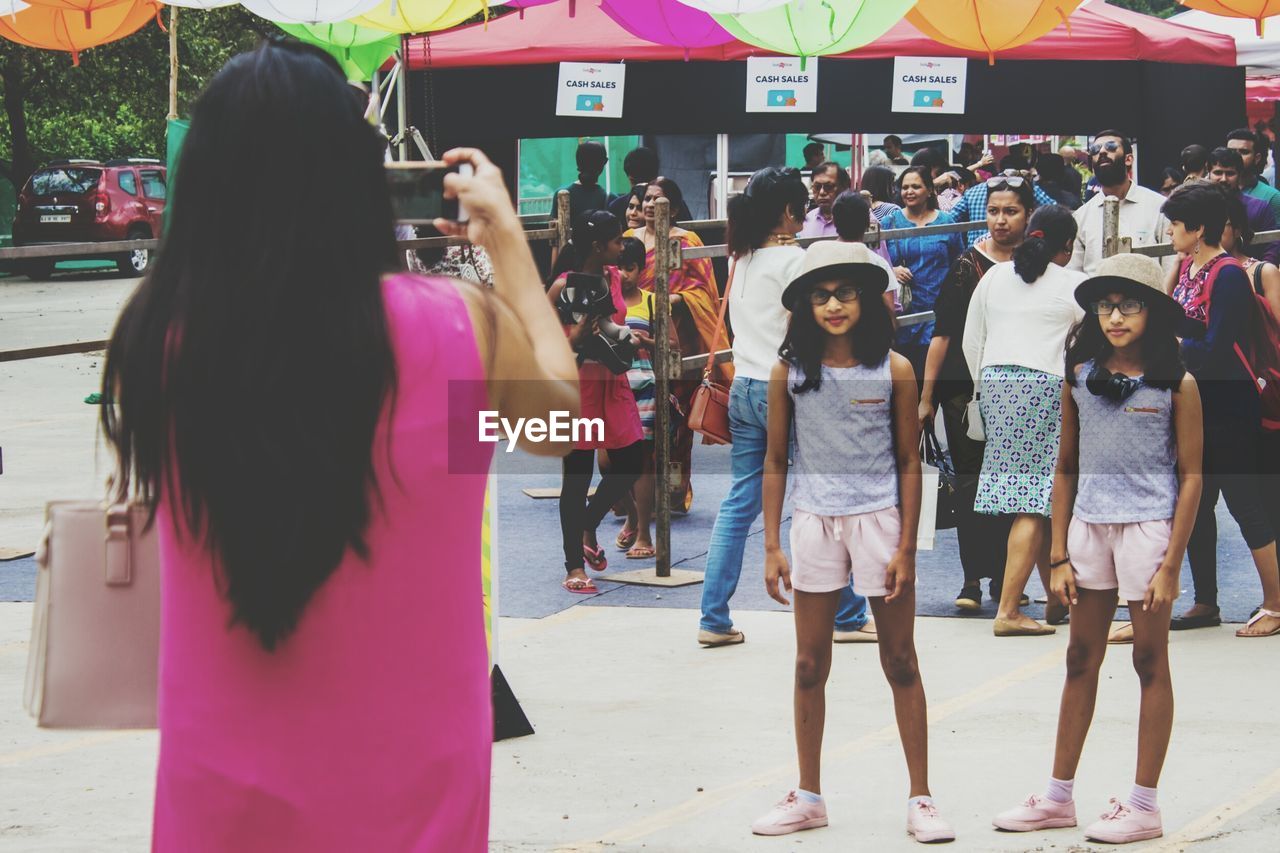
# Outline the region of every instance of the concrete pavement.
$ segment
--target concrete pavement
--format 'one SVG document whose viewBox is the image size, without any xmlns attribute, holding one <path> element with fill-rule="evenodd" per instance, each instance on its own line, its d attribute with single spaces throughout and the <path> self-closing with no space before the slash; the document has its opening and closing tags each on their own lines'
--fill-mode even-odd
<svg viewBox="0 0 1280 853">
<path fill-rule="evenodd" d="M 916 849 L 904 833 L 906 777 L 889 695 L 872 645 L 838 646 L 829 689 L 824 778 L 832 826 L 783 838 L 754 838 L 748 825 L 796 782 L 791 719 L 792 626 L 789 614 L 752 612 L 739 617 L 749 641 L 740 647 L 706 650 L 692 643 L 686 610 L 574 607 L 543 619 L 501 619 L 498 658 L 537 734 L 494 745 L 491 844 L 492 851 L 830 851 Z M 1049 771 L 1066 637 L 996 640 L 981 625 L 958 619 L 921 619 L 916 627 L 921 667 L 931 706 L 931 785 L 938 804 L 960 833 L 954 851 L 1076 851 L 1105 849 L 1085 843 L 1079 830 L 1007 835 L 990 829 L 990 816 L 1043 786 Z M 1280 735 L 1274 722 L 1280 687 L 1274 676 L 1275 642 L 1238 640 L 1226 628 L 1174 636 L 1171 653 L 1179 708 L 1160 793 L 1167 838 L 1132 849 L 1251 853 L 1273 848 L 1280 822 Z M 40 731 L 19 710 L 30 604 L 0 604 L 0 849 L 97 853 L 146 849 L 157 743 L 154 733 Z M 1082 825 L 1102 811 L 1109 797 L 1127 795 L 1133 774 L 1138 690 L 1126 648 L 1112 648 L 1103 670 L 1097 713 L 1078 777 L 1076 797 Z"/>
</svg>

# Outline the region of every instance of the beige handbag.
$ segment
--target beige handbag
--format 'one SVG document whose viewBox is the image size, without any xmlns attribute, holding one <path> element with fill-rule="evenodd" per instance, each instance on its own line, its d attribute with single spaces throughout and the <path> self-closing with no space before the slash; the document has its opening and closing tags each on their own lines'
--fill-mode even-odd
<svg viewBox="0 0 1280 853">
<path fill-rule="evenodd" d="M 48 504 L 44 533 L 36 558 L 39 569 L 23 705 L 43 728 L 152 728 L 156 727 L 160 605 L 160 562 L 155 528 L 144 532 L 149 511 L 141 505 L 107 505 L 88 501 L 61 501 Z"/>
</svg>

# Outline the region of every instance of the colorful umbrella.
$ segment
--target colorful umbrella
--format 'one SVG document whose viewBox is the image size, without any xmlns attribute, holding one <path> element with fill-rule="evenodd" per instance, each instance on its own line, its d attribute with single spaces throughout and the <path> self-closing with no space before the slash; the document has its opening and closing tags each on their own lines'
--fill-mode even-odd
<svg viewBox="0 0 1280 853">
<path fill-rule="evenodd" d="M 373 9 L 380 0 L 241 0 L 241 5 L 256 15 L 277 23 L 292 23 L 313 24 L 345 21 Z"/>
<path fill-rule="evenodd" d="M 380 30 L 359 26 L 346 22 L 314 25 L 298 24 L 277 24 L 283 31 L 300 40 L 322 48 L 337 60 L 350 80 L 367 81 L 380 69 L 399 47 L 399 36 Z"/>
<path fill-rule="evenodd" d="M 733 36 L 720 26 L 711 15 L 670 0 L 601 0 L 601 9 L 629 33 L 652 43 L 681 47 L 687 50 L 724 44 L 733 40 Z"/>
<path fill-rule="evenodd" d="M 1065 22 L 1082 0 L 969 0 L 963 4 L 951 0 L 918 0 L 916 6 L 906 13 L 907 20 L 929 38 L 943 44 L 986 53 L 990 64 L 994 64 L 996 52 L 1031 42 Z"/>
<path fill-rule="evenodd" d="M 715 19 L 738 40 L 781 54 L 802 57 L 846 53 L 875 40 L 899 21 L 917 0 L 805 0 L 746 15 L 716 15 Z"/>
<path fill-rule="evenodd" d="M 431 32 L 455 26 L 492 6 L 501 5 L 497 0 L 408 0 L 383 0 L 375 8 L 351 19 L 352 23 L 395 33 L 410 33 Z"/>
<path fill-rule="evenodd" d="M 128 0 L 27 0 L 28 5 L 37 7 L 82 13 L 87 27 L 91 27 L 94 13 L 98 10 L 128 2 Z"/>
<path fill-rule="evenodd" d="M 1265 18 L 1280 14 L 1280 0 L 1178 0 L 1182 5 L 1221 16 L 1251 19 L 1255 21 L 1256 32 L 1259 37 L 1263 37 Z"/>
<path fill-rule="evenodd" d="M 791 0 L 676 0 L 681 4 L 713 14 L 748 14 L 769 9 L 793 1 Z"/>
<path fill-rule="evenodd" d="M 129 0 L 95 10 L 91 22 L 86 21 L 86 15 L 79 11 L 34 6 L 0 18 L 0 37 L 32 47 L 71 52 L 73 63 L 78 65 L 81 51 L 117 40 L 133 33 L 158 16 L 160 6 L 153 0 Z"/>
</svg>

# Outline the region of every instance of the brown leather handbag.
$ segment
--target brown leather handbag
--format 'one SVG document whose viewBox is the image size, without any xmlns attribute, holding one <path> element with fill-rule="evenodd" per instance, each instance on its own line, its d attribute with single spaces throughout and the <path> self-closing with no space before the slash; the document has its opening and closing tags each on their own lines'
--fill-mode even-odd
<svg viewBox="0 0 1280 853">
<path fill-rule="evenodd" d="M 140 505 L 107 505 L 91 501 L 61 501 L 48 504 L 45 529 L 37 556 L 38 572 L 32 634 L 24 695 L 24 706 L 43 728 L 152 728 L 156 727 L 160 605 L 160 560 L 155 528 L 147 530 L 148 509 Z"/>
<path fill-rule="evenodd" d="M 714 344 L 703 372 L 701 384 L 695 391 L 690 401 L 687 422 L 689 428 L 714 444 L 732 444 L 729 418 L 730 389 L 724 385 L 713 381 L 712 377 L 715 361 Z M 725 324 L 725 318 L 736 265 L 736 258 L 730 262 L 729 279 L 721 304 L 716 331 L 712 341 L 718 341 Z"/>
</svg>

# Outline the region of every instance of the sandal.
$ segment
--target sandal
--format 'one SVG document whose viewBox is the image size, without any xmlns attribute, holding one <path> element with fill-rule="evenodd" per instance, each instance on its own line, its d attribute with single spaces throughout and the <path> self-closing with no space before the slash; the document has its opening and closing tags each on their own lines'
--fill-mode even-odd
<svg viewBox="0 0 1280 853">
<path fill-rule="evenodd" d="M 615 540 L 615 544 L 619 550 L 625 551 L 631 548 L 638 537 L 638 530 L 630 528 L 624 525 Z"/>
<path fill-rule="evenodd" d="M 1131 623 L 1119 623 L 1110 633 L 1107 640 L 1107 644 L 1132 644 L 1134 640 L 1133 628 Z"/>
<path fill-rule="evenodd" d="M 654 547 L 649 545 L 637 545 L 628 550 L 626 555 L 626 559 L 653 559 L 656 555 L 656 551 Z"/>
<path fill-rule="evenodd" d="M 1221 624 L 1220 608 L 1214 607 L 1212 611 L 1192 616 L 1183 615 L 1172 617 L 1170 627 L 1171 631 L 1189 630 L 1210 627 L 1215 627 Z"/>
<path fill-rule="evenodd" d="M 1278 625 L 1266 633 L 1243 633 L 1248 629 L 1265 617 L 1269 617 L 1280 620 L 1280 612 L 1270 610 L 1262 606 L 1249 620 L 1244 627 L 1236 632 L 1236 636 L 1242 638 L 1257 638 L 1274 636 L 1280 633 L 1280 625 Z"/>
<path fill-rule="evenodd" d="M 607 567 L 607 559 L 602 547 L 593 548 L 584 544 L 583 549 L 584 558 L 589 566 L 596 571 L 604 571 Z"/>
<path fill-rule="evenodd" d="M 580 594 L 596 594 L 600 591 L 595 586 L 592 580 L 586 578 L 568 577 L 562 583 L 562 587 L 568 592 Z"/>
</svg>

